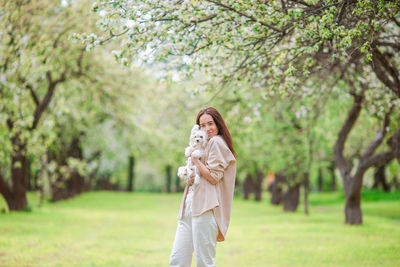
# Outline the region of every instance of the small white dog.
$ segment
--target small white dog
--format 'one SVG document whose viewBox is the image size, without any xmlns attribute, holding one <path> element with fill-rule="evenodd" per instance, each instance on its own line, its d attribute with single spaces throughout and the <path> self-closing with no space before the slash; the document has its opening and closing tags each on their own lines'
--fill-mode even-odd
<svg viewBox="0 0 400 267">
<path fill-rule="evenodd" d="M 185 150 L 185 156 L 187 157 L 186 166 L 178 167 L 178 176 L 186 182 L 194 175 L 195 177 L 194 183 L 196 184 L 200 183 L 200 175 L 199 171 L 191 159 L 191 156 L 195 157 L 200 159 L 204 154 L 205 149 L 208 139 L 206 132 L 200 129 L 199 125 L 195 124 L 192 129 L 190 137 L 189 146 Z"/>
</svg>

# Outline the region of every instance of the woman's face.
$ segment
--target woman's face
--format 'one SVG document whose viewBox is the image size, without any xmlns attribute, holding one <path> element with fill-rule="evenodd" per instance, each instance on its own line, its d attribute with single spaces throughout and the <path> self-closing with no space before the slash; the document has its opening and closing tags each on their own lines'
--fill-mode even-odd
<svg viewBox="0 0 400 267">
<path fill-rule="evenodd" d="M 217 126 L 214 121 L 211 115 L 207 114 L 203 114 L 199 119 L 200 129 L 206 131 L 207 134 L 209 139 L 218 134 L 218 130 Z"/>
</svg>

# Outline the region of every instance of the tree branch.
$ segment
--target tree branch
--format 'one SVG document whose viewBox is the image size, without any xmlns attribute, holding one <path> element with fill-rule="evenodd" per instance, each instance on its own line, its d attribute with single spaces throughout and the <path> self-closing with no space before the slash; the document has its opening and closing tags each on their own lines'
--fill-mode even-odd
<svg viewBox="0 0 400 267">
<path fill-rule="evenodd" d="M 400 80 L 398 76 L 398 70 L 394 67 L 390 65 L 390 64 L 383 54 L 375 47 L 372 51 L 372 68 L 375 73 L 380 80 L 391 90 L 400 98 Z M 392 81 L 388 76 L 389 74 L 392 79 Z"/>
<path fill-rule="evenodd" d="M 257 22 L 264 26 L 268 27 L 268 28 L 273 30 L 277 32 L 281 32 L 282 31 L 277 28 L 276 28 L 273 26 L 254 17 L 243 12 L 239 11 L 228 5 L 221 3 L 217 1 L 211 0 L 206 0 L 218 6 L 222 7 L 240 15 L 245 17 L 254 22 Z"/>
<path fill-rule="evenodd" d="M 198 47 L 198 43 L 200 41 L 196 42 L 196 43 L 193 48 L 190 52 L 184 54 L 190 56 L 196 53 L 201 50 L 206 48 L 213 44 L 211 41 L 204 45 L 200 47 Z"/>
<path fill-rule="evenodd" d="M 27 84 L 26 86 L 29 90 L 32 98 L 36 105 L 37 106 L 39 105 L 39 101 L 37 96 L 32 87 L 30 84 Z"/>
<path fill-rule="evenodd" d="M 303 1 L 299 0 L 289 0 L 292 2 L 300 4 L 309 8 L 313 7 L 313 6 Z"/>
<path fill-rule="evenodd" d="M 341 173 L 343 178 L 347 177 L 350 172 L 350 168 L 343 154 L 345 143 L 350 132 L 354 126 L 360 114 L 362 107 L 362 103 L 364 99 L 364 94 L 359 95 L 353 94 L 354 100 L 352 108 L 349 112 L 346 120 L 339 132 L 337 140 L 334 146 L 334 150 L 335 160 L 338 168 Z"/>
<path fill-rule="evenodd" d="M 383 126 L 380 130 L 378 130 L 374 139 L 368 146 L 362 155 L 360 160 L 364 161 L 368 159 L 382 143 L 385 136 L 387 132 L 387 127 L 389 126 L 390 120 L 390 116 L 392 112 L 393 109 L 391 108 L 385 115 Z"/>
<path fill-rule="evenodd" d="M 40 119 L 43 113 L 49 104 L 54 92 L 56 85 L 61 82 L 65 81 L 66 77 L 66 73 L 67 71 L 66 69 L 60 76 L 57 80 L 53 81 L 52 78 L 50 71 L 46 71 L 46 77 L 48 81 L 48 89 L 46 94 L 43 98 L 39 103 L 39 104 L 36 108 L 34 114 L 34 120 L 30 130 L 34 130 L 37 126 Z"/>
<path fill-rule="evenodd" d="M 214 13 L 216 14 L 213 14 L 206 16 L 202 18 L 197 19 L 193 19 L 189 21 L 189 24 L 183 23 L 185 22 L 181 20 L 177 17 L 162 17 L 154 19 L 151 19 L 151 21 L 156 21 L 154 22 L 163 21 L 179 21 L 185 25 L 185 28 L 189 27 L 190 25 L 195 24 L 201 23 L 206 21 L 211 20 L 216 17 L 217 17 L 218 14 Z"/>
<path fill-rule="evenodd" d="M 340 3 L 340 9 L 338 14 L 337 12 L 337 17 L 336 21 L 339 25 L 340 23 L 340 22 L 342 19 L 342 17 L 344 13 L 345 7 L 347 3 L 346 1 L 342 1 L 344 2 Z"/>
<path fill-rule="evenodd" d="M 369 168 L 376 165 L 383 165 L 387 164 L 394 158 L 394 154 L 392 150 L 388 151 L 382 152 L 381 153 L 374 155 L 370 157 L 364 161 L 360 162 L 359 168 L 358 168 L 356 173 L 355 176 L 357 176 L 357 173 L 361 172 L 363 173 Z"/>
<path fill-rule="evenodd" d="M 21 83 L 30 91 L 31 96 L 33 100 L 37 107 L 39 105 L 39 101 L 37 96 L 31 84 L 27 83 L 25 79 L 19 75 L 18 74 L 18 78 Z"/>
<path fill-rule="evenodd" d="M 116 37 L 122 36 L 122 35 L 126 34 L 129 30 L 130 29 L 126 29 L 126 30 L 118 34 L 114 34 L 111 30 L 110 32 L 110 36 L 109 37 L 105 39 L 100 41 L 99 44 L 104 44 L 110 40 Z"/>
<path fill-rule="evenodd" d="M 55 38 L 52 46 L 53 48 L 57 48 L 58 44 L 59 41 L 62 36 L 63 35 L 69 31 L 69 30 L 74 28 L 73 27 L 72 25 L 66 28 L 58 34 L 56 38 Z"/>
<path fill-rule="evenodd" d="M 66 75 L 68 68 L 67 66 L 66 69 L 64 71 L 57 80 L 53 81 L 54 86 L 58 85 L 57 84 L 62 82 L 66 80 Z M 50 72 L 46 72 L 49 74 L 50 74 Z"/>
<path fill-rule="evenodd" d="M 400 26 L 400 22 L 398 21 L 397 20 L 394 16 L 392 19 L 399 28 Z"/>
<path fill-rule="evenodd" d="M 387 141 L 387 143 L 391 148 L 399 164 L 400 164 L 400 129 L 398 129 Z"/>
<path fill-rule="evenodd" d="M 197 20 L 192 20 L 189 22 L 195 24 L 207 21 L 212 19 L 218 15 L 216 14 L 211 14 L 211 15 L 201 18 Z"/>
<path fill-rule="evenodd" d="M 287 8 L 285 3 L 284 0 L 281 0 L 281 5 L 282 9 L 287 16 L 288 13 Z"/>
</svg>

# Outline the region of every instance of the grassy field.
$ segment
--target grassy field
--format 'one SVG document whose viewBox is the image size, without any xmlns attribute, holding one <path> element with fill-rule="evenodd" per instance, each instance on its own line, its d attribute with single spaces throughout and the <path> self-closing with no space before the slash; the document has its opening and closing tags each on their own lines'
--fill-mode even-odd
<svg viewBox="0 0 400 267">
<path fill-rule="evenodd" d="M 46 203 L 40 208 L 37 204 L 37 197 L 34 193 L 29 195 L 32 211 L 28 212 L 0 213 L 0 266 L 168 266 L 168 260 L 177 224 L 176 218 L 181 194 L 120 193 L 116 192 L 91 192 L 60 203 Z M 310 216 L 303 215 L 302 204 L 297 213 L 283 213 L 280 207 L 271 207 L 266 197 L 262 202 L 246 201 L 235 197 L 230 227 L 226 241 L 217 245 L 217 266 L 363 266 L 400 266 L 400 207 L 399 194 L 366 196 L 362 206 L 364 213 L 364 224 L 360 226 L 349 226 L 344 224 L 343 197 L 340 192 L 310 195 Z M 0 210 L 5 203 L 0 199 Z"/>
</svg>

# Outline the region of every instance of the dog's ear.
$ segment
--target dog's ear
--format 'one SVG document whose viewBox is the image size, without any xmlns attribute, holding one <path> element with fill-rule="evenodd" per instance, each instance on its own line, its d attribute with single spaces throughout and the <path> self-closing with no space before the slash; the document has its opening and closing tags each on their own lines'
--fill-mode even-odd
<svg viewBox="0 0 400 267">
<path fill-rule="evenodd" d="M 198 124 L 195 124 L 192 128 L 191 133 L 192 133 L 199 130 L 199 128 L 200 128 Z"/>
</svg>

